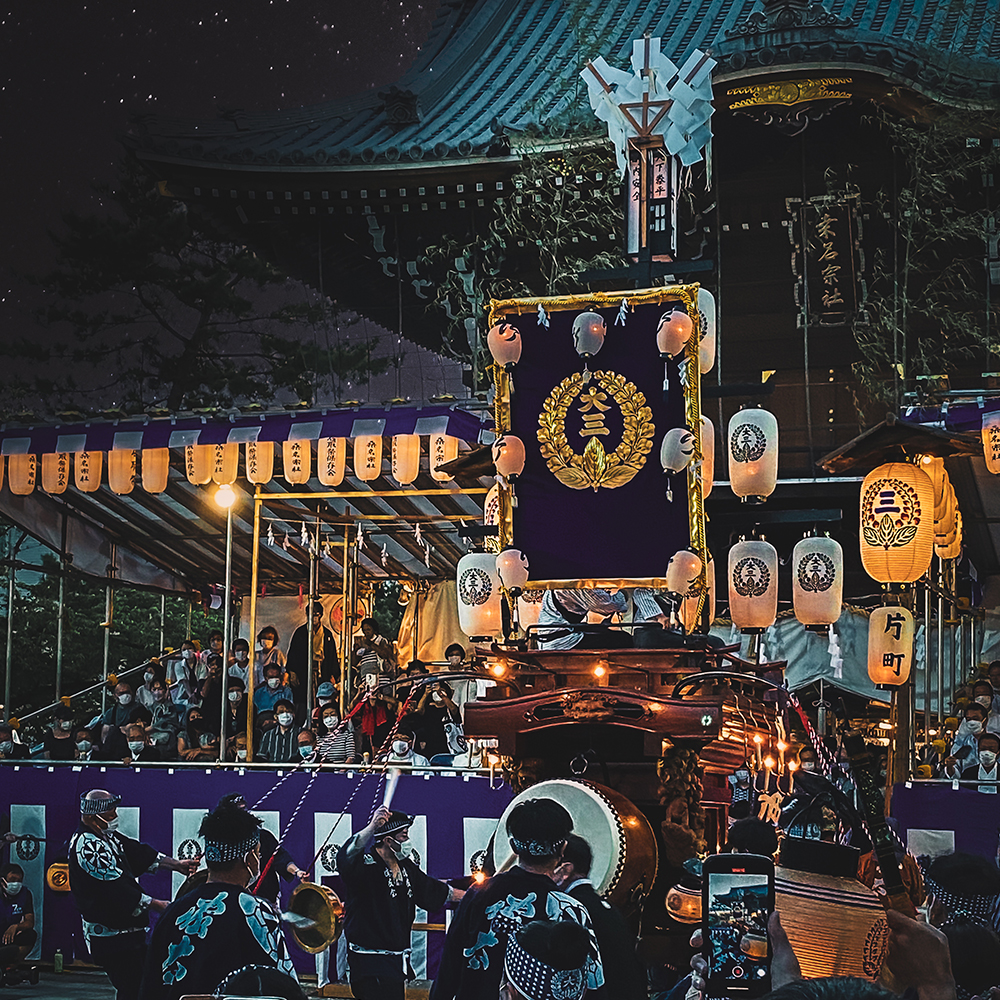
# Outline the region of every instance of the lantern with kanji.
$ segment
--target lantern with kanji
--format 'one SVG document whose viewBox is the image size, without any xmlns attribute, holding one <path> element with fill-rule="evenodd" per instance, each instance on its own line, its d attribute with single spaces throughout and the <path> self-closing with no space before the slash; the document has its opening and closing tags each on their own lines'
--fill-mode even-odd
<svg viewBox="0 0 1000 1000">
<path fill-rule="evenodd" d="M 929 567 L 934 544 L 933 486 L 930 478 L 916 465 L 905 463 L 888 463 L 877 468 L 867 475 L 862 483 L 860 502 L 860 542 L 862 561 L 866 572 L 874 579 L 883 583 L 908 583 L 919 579 Z"/>
<path fill-rule="evenodd" d="M 185 446 L 185 473 L 188 480 L 192 485 L 205 485 L 211 480 L 213 464 L 213 451 L 211 446 L 194 444 Z"/>
<path fill-rule="evenodd" d="M 1000 409 L 983 415 L 981 432 L 986 465 L 989 472 L 995 474 L 1000 474 Z"/>
<path fill-rule="evenodd" d="M 99 451 L 85 451 L 74 454 L 74 476 L 76 488 L 82 492 L 95 492 L 100 488 L 102 476 L 103 453 Z"/>
<path fill-rule="evenodd" d="M 373 481 L 381 475 L 382 457 L 382 437 L 378 435 L 360 435 L 354 438 L 353 449 L 354 472 L 356 477 L 362 481 Z"/>
<path fill-rule="evenodd" d="M 661 316 L 657 329 L 656 342 L 661 358 L 666 359 L 675 357 L 683 351 L 692 334 L 693 328 L 693 322 L 689 314 L 676 306 L 671 312 L 665 313 Z"/>
<path fill-rule="evenodd" d="M 41 466 L 41 474 L 42 488 L 46 493 L 55 494 L 64 493 L 68 485 L 70 473 L 70 453 L 50 453 L 42 455 Z"/>
<path fill-rule="evenodd" d="M 222 443 L 212 446 L 213 463 L 212 474 L 212 480 L 218 485 L 231 485 L 236 481 L 238 469 L 239 449 L 238 443 Z"/>
<path fill-rule="evenodd" d="M 730 550 L 728 563 L 730 613 L 734 625 L 744 632 L 753 633 L 762 631 L 774 623 L 776 617 L 778 589 L 777 579 L 778 559 L 776 549 L 763 539 L 738 541 Z"/>
<path fill-rule="evenodd" d="M 869 621 L 868 646 L 868 672 L 873 684 L 899 686 L 908 680 L 913 661 L 915 628 L 913 616 L 909 610 L 903 607 L 877 607 L 871 614 Z"/>
<path fill-rule="evenodd" d="M 672 474 L 679 472 L 686 468 L 692 460 L 696 447 L 694 434 L 686 428 L 674 428 L 667 431 L 661 443 L 660 456 L 661 464 L 665 473 Z"/>
<path fill-rule="evenodd" d="M 457 566 L 456 577 L 457 602 L 460 628 L 471 640 L 484 640 L 497 637 L 502 633 L 502 599 L 500 586 L 496 571 L 496 555 L 484 552 L 471 552 L 462 557 Z"/>
<path fill-rule="evenodd" d="M 597 313 L 589 311 L 581 313 L 575 318 L 573 326 L 573 341 L 575 350 L 582 358 L 589 358 L 597 354 L 603 347 L 606 335 L 606 326 L 603 317 Z"/>
<path fill-rule="evenodd" d="M 332 487 L 340 486 L 344 478 L 346 466 L 347 439 L 338 437 L 327 437 L 318 439 L 317 448 L 317 476 L 322 485 Z"/>
<path fill-rule="evenodd" d="M 459 442 L 456 437 L 445 434 L 432 434 L 428 441 L 429 467 L 432 478 L 436 481 L 443 482 L 449 482 L 453 478 L 450 473 L 441 469 L 440 467 L 458 458 L 458 448 Z"/>
<path fill-rule="evenodd" d="M 405 485 L 413 483 L 419 471 L 420 455 L 420 436 L 416 434 L 404 434 L 392 436 L 391 461 L 392 475 L 398 484 Z"/>
<path fill-rule="evenodd" d="M 525 446 L 519 437 L 509 434 L 504 434 L 497 438 L 492 446 L 492 458 L 498 474 L 506 479 L 514 478 L 522 473 L 525 463 Z"/>
<path fill-rule="evenodd" d="M 841 613 L 844 571 L 842 547 L 837 541 L 828 537 L 805 537 L 797 543 L 792 552 L 792 588 L 794 613 L 799 622 L 808 627 L 829 625 L 837 621 Z"/>
<path fill-rule="evenodd" d="M 136 478 L 137 464 L 136 451 L 129 449 L 116 449 L 108 452 L 108 485 L 112 492 L 121 495 L 126 495 L 132 492 Z"/>
<path fill-rule="evenodd" d="M 309 440 L 297 439 L 295 440 L 287 440 L 282 443 L 283 475 L 286 482 L 292 485 L 303 485 L 308 483 L 311 473 L 311 444 Z M 382 438 L 378 438 L 379 444 Z"/>
<path fill-rule="evenodd" d="M 517 327 L 509 323 L 503 322 L 492 327 L 487 333 L 487 345 L 495 362 L 509 371 L 515 366 L 520 358 L 522 349 L 521 336 Z"/>
<path fill-rule="evenodd" d="M 256 485 L 262 485 L 271 481 L 273 474 L 274 452 L 274 441 L 264 441 L 262 442 L 248 442 L 245 446 L 245 460 L 246 476 L 249 483 Z"/>
<path fill-rule="evenodd" d="M 8 478 L 10 491 L 16 495 L 29 495 L 34 491 L 38 466 L 36 454 L 11 454 L 8 459 Z"/>
<path fill-rule="evenodd" d="M 731 487 L 736 495 L 750 502 L 759 501 L 767 497 L 774 491 L 777 480 L 778 454 L 778 425 L 773 413 L 757 408 L 746 408 L 739 411 L 731 418 L 728 428 L 729 458 L 729 472 Z"/>
</svg>

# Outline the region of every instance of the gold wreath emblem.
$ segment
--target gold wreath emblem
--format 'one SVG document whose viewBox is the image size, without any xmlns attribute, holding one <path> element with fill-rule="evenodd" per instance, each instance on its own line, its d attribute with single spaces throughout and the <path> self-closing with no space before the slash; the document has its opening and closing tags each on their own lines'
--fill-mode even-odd
<svg viewBox="0 0 1000 1000">
<path fill-rule="evenodd" d="M 537 435 L 541 452 L 550 470 L 560 482 L 572 489 L 618 488 L 628 483 L 642 468 L 651 449 L 655 430 L 651 410 L 646 404 L 645 395 L 621 375 L 613 372 L 597 371 L 589 374 L 578 373 L 565 378 L 547 397 L 540 415 Z M 620 407 L 623 423 L 622 441 L 614 451 L 608 455 L 598 437 L 591 436 L 581 455 L 574 452 L 567 439 L 565 423 L 569 408 L 590 380 L 595 381 Z"/>
</svg>

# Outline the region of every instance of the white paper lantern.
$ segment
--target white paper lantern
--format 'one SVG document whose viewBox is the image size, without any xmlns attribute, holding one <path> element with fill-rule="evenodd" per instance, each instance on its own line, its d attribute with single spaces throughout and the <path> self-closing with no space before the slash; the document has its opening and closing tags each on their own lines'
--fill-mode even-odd
<svg viewBox="0 0 1000 1000">
<path fill-rule="evenodd" d="M 492 445 L 492 453 L 493 461 L 499 475 L 507 479 L 520 475 L 523 470 L 525 462 L 525 448 L 521 439 L 515 435 L 505 434 L 497 438 Z"/>
<path fill-rule="evenodd" d="M 502 633 L 502 619 L 501 614 L 502 602 L 501 591 L 496 571 L 496 557 L 490 553 L 474 552 L 462 557 L 457 566 L 456 578 L 457 601 L 460 629 L 471 639 L 495 638 Z"/>
<path fill-rule="evenodd" d="M 912 666 L 914 647 L 915 623 L 910 611 L 903 607 L 881 607 L 873 610 L 869 620 L 868 645 L 868 674 L 874 684 L 898 686 L 907 682 Z"/>
<path fill-rule="evenodd" d="M 70 476 L 70 453 L 51 453 L 42 455 L 41 464 L 41 475 L 42 489 L 48 494 L 59 494 L 64 493 L 68 485 Z"/>
<path fill-rule="evenodd" d="M 929 567 L 934 545 L 933 488 L 930 478 L 916 465 L 896 462 L 879 466 L 866 476 L 862 484 L 860 498 L 860 547 L 864 569 L 874 579 L 883 583 L 908 583 L 919 579 Z"/>
<path fill-rule="evenodd" d="M 771 544 L 763 540 L 745 540 L 737 542 L 730 550 L 728 564 L 730 614 L 734 625 L 745 632 L 759 632 L 773 624 L 776 617 L 778 589 L 778 559 L 776 550 Z"/>
<path fill-rule="evenodd" d="M 703 458 L 701 469 L 703 498 L 708 496 L 712 491 L 714 485 L 715 439 L 714 425 L 708 417 L 701 415 L 701 450 Z"/>
<path fill-rule="evenodd" d="M 419 473 L 420 455 L 420 436 L 415 433 L 405 435 L 393 435 L 392 440 L 391 462 L 392 470 L 392 475 L 398 484 L 405 485 L 413 483 Z"/>
<path fill-rule="evenodd" d="M 574 348 L 581 357 L 589 358 L 597 354 L 603 347 L 606 335 L 606 327 L 604 319 L 600 314 L 590 311 L 581 313 L 575 318 L 573 326 L 573 334 Z"/>
<path fill-rule="evenodd" d="M 942 504 L 949 480 L 948 474 L 945 468 L 943 459 L 932 455 L 923 455 L 920 461 L 921 468 L 931 479 L 934 491 L 934 506 L 937 507 Z"/>
<path fill-rule="evenodd" d="M 153 449 L 143 449 L 141 453 L 141 483 L 144 491 L 151 494 L 162 493 L 166 488 L 169 478 L 169 461 L 170 455 L 169 448 L 157 448 Z"/>
<path fill-rule="evenodd" d="M 519 623 L 522 630 L 538 623 L 545 590 L 525 590 L 517 597 Z"/>
<path fill-rule="evenodd" d="M 685 597 L 681 607 L 681 617 L 685 630 L 690 632 L 696 630 L 700 627 L 700 618 L 698 614 L 699 594 L 695 593 L 688 593 Z M 714 559 L 710 558 L 707 565 L 705 574 L 707 589 L 704 601 L 707 606 L 709 625 L 714 621 L 716 613 L 716 587 Z"/>
<path fill-rule="evenodd" d="M 319 439 L 318 443 L 317 468 L 317 475 L 320 481 L 324 486 L 335 487 L 340 486 L 344 478 L 346 466 L 347 438 L 328 437 Z"/>
<path fill-rule="evenodd" d="M 212 447 L 207 445 L 187 445 L 185 449 L 185 473 L 189 482 L 194 485 L 205 485 L 210 481 L 213 467 L 213 456 Z"/>
<path fill-rule="evenodd" d="M 693 433 L 685 428 L 673 428 L 665 434 L 661 443 L 660 456 L 661 464 L 665 473 L 672 474 L 682 471 L 689 465 L 694 455 L 695 447 L 695 439 Z"/>
<path fill-rule="evenodd" d="M 956 559 L 961 555 L 963 540 L 962 515 L 960 509 L 956 511 L 956 521 L 955 530 L 949 542 L 946 538 L 944 545 L 935 545 L 935 552 L 942 560 Z"/>
<path fill-rule="evenodd" d="M 702 569 L 702 560 L 697 554 L 687 549 L 683 549 L 675 553 L 668 562 L 665 577 L 667 590 L 671 593 L 678 595 L 687 595 L 697 581 Z"/>
<path fill-rule="evenodd" d="M 439 467 L 452 461 L 458 457 L 458 439 L 452 436 L 443 434 L 430 435 L 429 442 L 429 466 L 432 478 L 439 482 L 450 482 L 453 478 L 447 471 L 442 471 Z"/>
<path fill-rule="evenodd" d="M 984 451 L 984 457 L 988 471 L 993 474 L 1000 474 L 1000 409 L 983 415 L 981 432 Z"/>
<path fill-rule="evenodd" d="M 775 416 L 768 411 L 756 408 L 747 408 L 739 411 L 730 419 L 728 431 L 729 453 L 729 473 L 732 491 L 741 498 L 764 498 L 770 495 L 776 486 L 778 461 L 778 426 Z"/>
<path fill-rule="evenodd" d="M 262 485 L 270 482 L 273 476 L 274 450 L 274 442 L 270 441 L 262 442 L 248 442 L 245 446 L 245 461 L 246 475 L 248 482 L 254 485 Z"/>
<path fill-rule="evenodd" d="M 792 552 L 792 587 L 794 612 L 798 621 L 807 626 L 829 625 L 836 622 L 841 614 L 844 576 L 842 547 L 836 540 L 826 537 L 806 537 L 797 543 Z"/>
<path fill-rule="evenodd" d="M 521 335 L 517 327 L 512 324 L 504 322 L 493 326 L 487 333 L 487 345 L 495 362 L 508 370 L 517 364 L 520 358 L 522 349 Z"/>
<path fill-rule="evenodd" d="M 661 358 L 665 359 L 675 357 L 683 351 L 689 340 L 693 331 L 693 322 L 691 318 L 686 312 L 676 308 L 670 312 L 665 313 L 661 316 L 658 326 L 656 338 L 657 345 Z"/>
<path fill-rule="evenodd" d="M 108 452 L 108 484 L 113 493 L 120 495 L 127 495 L 131 493 L 134 487 L 137 473 L 137 460 L 136 451 L 129 449 L 116 449 Z"/>
<path fill-rule="evenodd" d="M 511 546 L 504 549 L 496 555 L 495 562 L 496 570 L 499 580 L 507 590 L 512 591 L 516 596 L 529 580 L 529 566 L 528 559 L 521 550 Z"/>
<path fill-rule="evenodd" d="M 382 455 L 382 437 L 378 435 L 361 435 L 354 438 L 353 445 L 353 460 L 355 476 L 362 481 L 373 481 L 381 475 Z"/>
<path fill-rule="evenodd" d="M 699 342 L 699 365 L 701 374 L 707 374 L 715 364 L 717 339 L 716 324 L 716 302 L 712 293 L 703 288 L 699 288 L 697 300 L 698 308 L 701 319 L 701 334 Z"/>
<path fill-rule="evenodd" d="M 222 443 L 211 446 L 213 458 L 212 479 L 217 485 L 232 485 L 236 480 L 238 471 L 239 447 L 238 443 Z"/>
<path fill-rule="evenodd" d="M 309 482 L 311 474 L 311 441 L 298 439 L 282 441 L 282 470 L 285 481 L 291 485 L 303 485 Z"/>
<path fill-rule="evenodd" d="M 95 492 L 100 488 L 102 475 L 103 453 L 98 451 L 94 452 L 84 452 L 74 454 L 74 476 L 76 488 L 82 492 Z"/>
<path fill-rule="evenodd" d="M 34 491 L 38 466 L 36 454 L 25 454 L 9 455 L 8 460 L 8 478 L 10 490 L 14 495 L 29 495 Z"/>
</svg>

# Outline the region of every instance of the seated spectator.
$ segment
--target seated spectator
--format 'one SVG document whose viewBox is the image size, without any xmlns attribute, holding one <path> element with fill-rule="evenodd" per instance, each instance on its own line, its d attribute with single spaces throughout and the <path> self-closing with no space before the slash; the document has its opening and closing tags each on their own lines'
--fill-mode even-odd
<svg viewBox="0 0 1000 1000">
<path fill-rule="evenodd" d="M 127 764 L 145 763 L 158 761 L 160 757 L 156 749 L 149 744 L 145 727 L 137 722 L 127 726 L 125 733 L 128 751 L 127 757 L 123 758 L 123 762 Z"/>
<path fill-rule="evenodd" d="M 428 767 L 430 763 L 427 757 L 414 751 L 414 739 L 413 734 L 400 728 L 393 736 L 391 746 L 387 752 L 379 756 L 378 760 L 383 760 L 390 764 L 402 764 L 414 767 Z"/>
<path fill-rule="evenodd" d="M 249 686 L 249 679 L 250 649 L 248 639 L 238 638 L 232 643 L 230 659 L 229 673 L 242 679 L 245 685 Z M 258 681 L 255 675 L 255 689 L 258 685 Z"/>
<path fill-rule="evenodd" d="M 231 740 L 240 732 L 247 732 L 247 706 L 244 698 L 245 686 L 240 678 L 229 675 L 227 682 L 226 731 L 224 735 L 227 740 Z"/>
<path fill-rule="evenodd" d="M 208 648 L 199 655 L 198 660 L 197 675 L 200 680 L 208 675 L 208 666 L 209 662 L 212 657 L 218 657 L 221 663 L 223 659 L 223 646 L 224 638 L 222 633 L 218 631 L 213 631 L 209 633 L 207 641 Z"/>
<path fill-rule="evenodd" d="M 984 732 L 979 735 L 978 748 L 978 764 L 963 769 L 961 777 L 965 781 L 994 782 L 998 781 L 998 771 L 997 760 L 1000 753 L 1000 734 L 992 732 Z M 978 792 L 990 794 L 997 794 L 998 786 L 994 784 L 979 784 Z"/>
<path fill-rule="evenodd" d="M 98 759 L 97 754 L 98 748 L 96 744 L 95 734 L 88 728 L 83 727 L 76 730 L 74 737 L 76 755 L 75 760 L 85 762 Z"/>
<path fill-rule="evenodd" d="M 277 631 L 272 625 L 266 625 L 258 632 L 257 639 L 259 651 L 255 659 L 255 685 L 262 682 L 264 669 L 271 663 L 277 664 L 284 673 L 286 665 L 286 656 L 278 647 L 280 639 Z"/>
<path fill-rule="evenodd" d="M 233 759 L 238 763 L 246 763 L 248 754 L 247 749 L 247 740 L 246 733 L 244 732 L 237 735 L 234 742 L 234 746 Z"/>
<path fill-rule="evenodd" d="M 401 706 L 408 705 L 407 712 L 415 711 L 422 689 L 418 681 L 429 676 L 429 670 L 422 660 L 415 659 L 410 661 L 404 669 L 404 674 L 409 682 L 404 684 L 398 684 L 393 691 Z"/>
<path fill-rule="evenodd" d="M 64 705 L 59 705 L 54 711 L 54 717 L 51 729 L 44 734 L 43 741 L 43 757 L 48 760 L 57 761 L 75 760 L 75 744 L 73 738 L 74 723 L 72 710 Z"/>
<path fill-rule="evenodd" d="M 159 759 L 166 760 L 174 759 L 174 750 L 176 739 L 181 727 L 180 711 L 170 700 L 165 681 L 158 677 L 151 682 L 149 689 L 153 699 L 151 710 L 152 719 L 148 728 L 149 743 L 159 751 Z"/>
<path fill-rule="evenodd" d="M 218 759 L 218 739 L 210 724 L 206 722 L 199 707 L 190 707 L 186 714 L 183 727 L 178 736 L 177 743 L 177 752 L 180 759 L 186 761 L 200 761 Z"/>
<path fill-rule="evenodd" d="M 120 681 L 114 688 L 114 702 L 108 707 L 99 720 L 102 729 L 101 733 L 102 743 L 106 741 L 112 728 L 121 728 L 130 723 L 134 700 L 132 687 L 128 682 Z"/>
<path fill-rule="evenodd" d="M 298 732 L 296 740 L 298 756 L 302 760 L 307 760 L 314 758 L 316 750 L 316 743 L 315 738 L 311 730 L 303 729 Z"/>
<path fill-rule="evenodd" d="M 317 727 L 317 751 L 319 759 L 322 763 L 347 764 L 356 764 L 359 759 L 353 726 L 348 723 L 341 727 L 339 713 L 335 705 L 324 706 Z"/>
<path fill-rule="evenodd" d="M 978 738 L 985 729 L 985 724 L 989 713 L 979 702 L 972 702 L 964 708 L 962 721 L 959 725 L 950 749 L 950 755 L 945 759 L 943 770 L 947 777 L 957 778 L 965 768 L 978 765 Z M 964 748 L 968 748 L 964 753 L 960 753 Z"/>
<path fill-rule="evenodd" d="M 15 741 L 12 727 L 7 723 L 0 720 L 0 759 L 26 759 L 30 757 L 30 753 L 28 747 L 19 742 Z"/>
<path fill-rule="evenodd" d="M 756 817 L 746 817 L 735 822 L 728 830 L 728 837 L 725 849 L 725 853 L 747 853 L 770 857 L 774 856 L 778 849 L 778 840 L 777 833 L 773 825 Z"/>
<path fill-rule="evenodd" d="M 255 717 L 254 733 L 255 747 L 259 747 L 260 741 L 265 733 L 276 726 L 275 712 L 273 710 L 259 713 Z"/>
<path fill-rule="evenodd" d="M 198 653 L 195 643 L 190 639 L 182 641 L 179 652 L 170 654 L 164 660 L 166 671 L 166 678 L 171 688 L 173 701 L 183 710 L 201 701 L 201 684 L 197 675 L 197 661 Z"/>
<path fill-rule="evenodd" d="M 985 729 L 992 732 L 1000 733 L 1000 714 L 993 711 L 993 704 L 995 693 L 993 686 L 988 680 L 978 680 L 973 686 L 973 701 L 981 705 L 987 711 L 987 717 L 985 723 Z"/>
<path fill-rule="evenodd" d="M 135 701 L 152 711 L 153 703 L 153 699 L 150 686 L 157 677 L 164 679 L 165 675 L 163 668 L 151 663 L 147 663 L 142 676 L 142 681 L 137 687 L 135 691 Z"/>
<path fill-rule="evenodd" d="M 361 634 L 354 637 L 353 662 L 359 676 L 385 674 L 394 657 L 392 644 L 381 634 L 376 619 L 370 617 L 361 620 Z"/>
<path fill-rule="evenodd" d="M 464 663 L 466 652 L 463 646 L 457 643 L 453 643 L 446 648 L 445 653 L 445 658 L 448 662 L 448 669 L 452 671 L 458 671 L 462 669 Z"/>
<path fill-rule="evenodd" d="M 199 682 L 198 695 L 198 700 L 209 716 L 218 715 L 220 710 L 222 697 L 225 690 L 222 674 L 222 659 L 218 656 L 211 656 L 207 663 L 207 675 Z"/>
<path fill-rule="evenodd" d="M 356 727 L 361 733 L 361 754 L 368 753 L 373 757 L 381 750 L 396 721 L 398 709 L 398 703 L 385 686 L 387 678 L 370 675 L 371 681 L 361 688 L 355 702 L 362 705 L 356 716 L 358 720 Z"/>
<path fill-rule="evenodd" d="M 458 752 L 451 748 L 444 726 L 446 722 L 461 723 L 461 712 L 452 699 L 452 689 L 446 682 L 434 681 L 424 687 L 418 698 L 412 723 L 415 729 L 416 745 L 418 751 L 427 758 L 437 755 Z"/>
<path fill-rule="evenodd" d="M 991 710 L 995 713 L 1000 713 L 1000 660 L 993 660 L 988 667 L 988 678 L 994 689 L 994 697 Z"/>
<path fill-rule="evenodd" d="M 311 715 L 311 720 L 314 727 L 318 723 L 322 710 L 326 707 L 331 705 L 336 706 L 338 692 L 336 687 L 331 681 L 324 681 L 317 687 L 315 699 L 316 703 L 313 708 Z"/>
<path fill-rule="evenodd" d="M 32 893 L 24 885 L 24 872 L 20 865 L 8 861 L 0 870 L 0 985 L 16 985 L 21 977 L 12 971 L 31 951 L 37 941 Z"/>
<path fill-rule="evenodd" d="M 276 725 L 264 733 L 254 758 L 273 763 L 294 763 L 301 759 L 297 747 L 297 730 L 295 724 L 293 704 L 287 700 L 279 700 L 274 707 Z"/>
<path fill-rule="evenodd" d="M 278 701 L 287 701 L 294 704 L 294 698 L 290 687 L 283 683 L 282 671 L 278 663 L 270 663 L 264 669 L 264 685 L 254 691 L 254 712 L 272 710 Z"/>
</svg>

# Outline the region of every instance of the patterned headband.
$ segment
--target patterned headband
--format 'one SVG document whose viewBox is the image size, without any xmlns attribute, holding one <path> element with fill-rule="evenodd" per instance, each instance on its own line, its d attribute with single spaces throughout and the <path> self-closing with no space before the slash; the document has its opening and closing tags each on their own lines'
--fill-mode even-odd
<svg viewBox="0 0 1000 1000">
<path fill-rule="evenodd" d="M 518 856 L 537 858 L 545 858 L 554 856 L 560 853 L 561 845 L 565 843 L 565 838 L 550 842 L 531 840 L 523 840 L 509 835 L 510 844 Z"/>
<path fill-rule="evenodd" d="M 585 971 L 583 967 L 577 969 L 563 970 L 556 969 L 528 953 L 517 939 L 518 935 L 512 932 L 508 938 L 504 967 L 506 977 L 527 1000 L 580 1000 L 586 989 Z"/>
<path fill-rule="evenodd" d="M 924 871 L 925 890 L 945 907 L 950 919 L 961 914 L 989 927 L 992 926 L 992 918 L 994 910 L 997 906 L 998 897 L 989 895 L 961 896 L 944 889 Z"/>
<path fill-rule="evenodd" d="M 80 809 L 81 815 L 97 815 L 115 809 L 122 802 L 122 795 L 113 795 L 109 797 L 99 798 L 88 798 L 86 793 L 80 798 Z"/>
<path fill-rule="evenodd" d="M 243 859 L 258 843 L 260 838 L 259 831 L 255 831 L 252 835 L 242 842 L 234 843 L 206 840 L 205 845 L 205 858 L 208 863 L 227 863 Z"/>
</svg>

